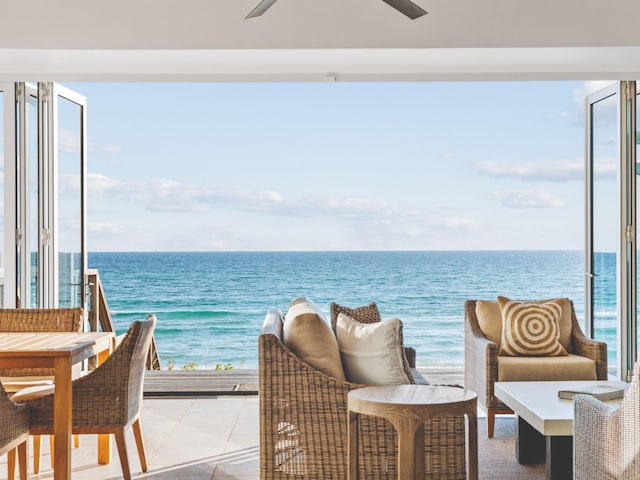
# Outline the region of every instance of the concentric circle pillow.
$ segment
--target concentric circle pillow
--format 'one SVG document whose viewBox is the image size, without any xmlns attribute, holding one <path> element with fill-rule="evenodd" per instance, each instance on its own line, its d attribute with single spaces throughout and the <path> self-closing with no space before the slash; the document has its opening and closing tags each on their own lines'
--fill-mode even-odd
<svg viewBox="0 0 640 480">
<path fill-rule="evenodd" d="M 502 318 L 502 334 L 499 354 L 510 356 L 568 356 L 567 350 L 559 343 L 560 333 L 559 321 L 562 315 L 562 303 L 558 301 L 550 301 L 542 303 L 513 301 L 505 297 L 498 297 Z"/>
</svg>

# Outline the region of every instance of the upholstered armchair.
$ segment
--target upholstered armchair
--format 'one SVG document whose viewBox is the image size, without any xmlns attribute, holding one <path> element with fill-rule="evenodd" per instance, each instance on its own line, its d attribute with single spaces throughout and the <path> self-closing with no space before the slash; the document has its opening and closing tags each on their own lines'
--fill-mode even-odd
<svg viewBox="0 0 640 480">
<path fill-rule="evenodd" d="M 640 363 L 636 363 L 633 373 L 633 378 L 621 404 L 617 405 L 606 404 L 588 395 L 575 395 L 574 400 L 575 415 L 574 420 L 574 480 L 624 480 L 640 478 Z"/>
<path fill-rule="evenodd" d="M 499 355 L 502 324 L 501 312 L 498 302 L 479 300 L 466 300 L 465 305 L 465 387 L 478 393 L 478 404 L 487 411 L 487 437 L 493 437 L 495 414 L 506 414 L 514 413 L 494 395 L 494 382 L 501 381 L 607 380 L 608 376 L 607 369 L 607 344 L 587 338 L 582 331 L 576 318 L 573 302 L 568 299 L 560 299 L 563 303 L 560 331 L 564 346 L 569 354 L 565 356 L 511 356 Z"/>
</svg>

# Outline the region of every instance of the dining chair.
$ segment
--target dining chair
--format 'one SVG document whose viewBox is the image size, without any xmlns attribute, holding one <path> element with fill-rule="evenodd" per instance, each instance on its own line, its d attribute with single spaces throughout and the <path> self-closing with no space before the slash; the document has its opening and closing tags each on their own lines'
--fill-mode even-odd
<svg viewBox="0 0 640 480">
<path fill-rule="evenodd" d="M 26 309 L 0 308 L 0 332 L 81 332 L 84 318 L 83 308 L 32 308 Z M 54 372 L 53 368 L 1 368 L 0 373 L 0 381 L 9 394 L 13 394 L 26 388 L 39 387 L 53 384 Z M 40 436 L 34 436 L 33 442 L 34 446 L 34 474 L 40 473 L 41 441 Z M 75 447 L 79 446 L 79 440 L 77 435 L 74 439 Z M 53 451 L 53 443 L 50 439 L 51 451 Z M 53 455 L 51 460 L 53 468 Z"/>
<path fill-rule="evenodd" d="M 125 441 L 125 430 L 132 426 L 142 471 L 147 472 L 147 465 L 140 423 L 144 375 L 146 360 L 157 319 L 152 313 L 146 320 L 133 322 L 124 338 L 111 355 L 100 365 L 88 374 L 73 381 L 72 406 L 72 430 L 74 434 L 114 434 L 117 446 L 124 479 L 129 480 L 131 476 Z M 54 417 L 53 386 L 48 392 L 41 389 L 31 393 L 19 393 L 13 398 L 17 401 L 24 401 L 31 409 L 31 424 L 30 433 L 35 435 L 52 434 Z"/>
<path fill-rule="evenodd" d="M 8 471 L 7 480 L 13 480 L 15 475 L 16 453 L 18 457 L 20 480 L 25 480 L 27 477 L 27 442 L 29 434 L 30 418 L 28 405 L 18 404 L 11 400 L 8 394 L 2 385 L 0 385 L 0 455 L 8 452 L 8 462 L 7 460 Z"/>
</svg>

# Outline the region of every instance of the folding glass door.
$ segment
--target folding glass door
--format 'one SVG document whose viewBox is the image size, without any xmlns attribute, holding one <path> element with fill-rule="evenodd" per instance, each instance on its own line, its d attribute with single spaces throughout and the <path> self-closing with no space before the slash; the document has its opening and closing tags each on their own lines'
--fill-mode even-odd
<svg viewBox="0 0 640 480">
<path fill-rule="evenodd" d="M 607 342 L 610 372 L 625 379 L 636 358 L 636 320 L 636 287 L 636 181 L 635 82 L 618 82 L 591 95 L 586 100 L 586 224 L 587 228 L 586 241 L 585 312 L 587 333 L 594 338 Z"/>
<path fill-rule="evenodd" d="M 59 85 L 46 82 L 34 86 L 26 83 L 0 84 L 3 101 L 3 111 L 4 175 L 4 206 L 3 210 L 4 236 L 3 261 L 5 271 L 3 305 L 24 308 L 86 306 L 86 244 L 85 223 L 86 107 L 85 98 Z"/>
</svg>

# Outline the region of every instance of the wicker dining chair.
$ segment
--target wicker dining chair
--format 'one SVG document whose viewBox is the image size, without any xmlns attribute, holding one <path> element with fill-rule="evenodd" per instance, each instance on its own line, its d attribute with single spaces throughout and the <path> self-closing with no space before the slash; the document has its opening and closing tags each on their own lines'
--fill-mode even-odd
<svg viewBox="0 0 640 480">
<path fill-rule="evenodd" d="M 10 308 L 2 308 L 0 312 L 0 332 L 80 332 L 82 328 L 84 315 L 82 308 L 21 309 Z M 49 385 L 53 384 L 54 374 L 54 368 L 0 368 L 0 381 L 10 394 L 35 386 Z M 38 474 L 40 470 L 40 462 L 41 440 L 39 436 L 34 436 L 34 473 Z M 79 441 L 76 435 L 74 442 L 78 447 Z"/>
<path fill-rule="evenodd" d="M 0 455 L 8 452 L 8 462 L 7 460 L 8 471 L 7 480 L 13 480 L 15 474 L 16 452 L 18 455 L 18 459 L 20 476 L 20 480 L 25 480 L 27 476 L 27 442 L 29 434 L 30 418 L 28 406 L 21 404 L 17 404 L 10 399 L 8 394 L 2 385 L 0 385 Z"/>
<path fill-rule="evenodd" d="M 133 322 L 124 338 L 107 360 L 90 373 L 73 381 L 72 406 L 72 430 L 74 434 L 114 434 L 117 446 L 124 479 L 129 480 L 131 476 L 125 441 L 125 429 L 132 427 L 143 473 L 147 471 L 147 465 L 140 423 L 140 415 L 142 404 L 144 373 L 146 360 L 156 323 L 156 315 L 149 315 L 146 320 Z M 53 434 L 53 394 L 39 391 L 36 398 L 21 397 L 19 393 L 14 397 L 18 401 L 23 401 L 31 407 L 31 423 L 30 434 Z"/>
<path fill-rule="evenodd" d="M 574 400 L 574 480 L 624 480 L 640 478 L 640 361 L 634 367 L 632 380 L 621 404 L 613 406 L 606 404 L 591 396 L 585 395 L 575 395 Z"/>
<path fill-rule="evenodd" d="M 0 312 L 0 332 L 80 332 L 83 324 L 83 308 L 29 309 L 2 308 Z M 0 378 L 6 390 L 11 393 L 25 387 L 19 383 L 27 383 L 45 379 L 53 381 L 54 373 L 54 368 L 0 368 Z M 17 387 L 12 388 L 17 383 Z"/>
</svg>

